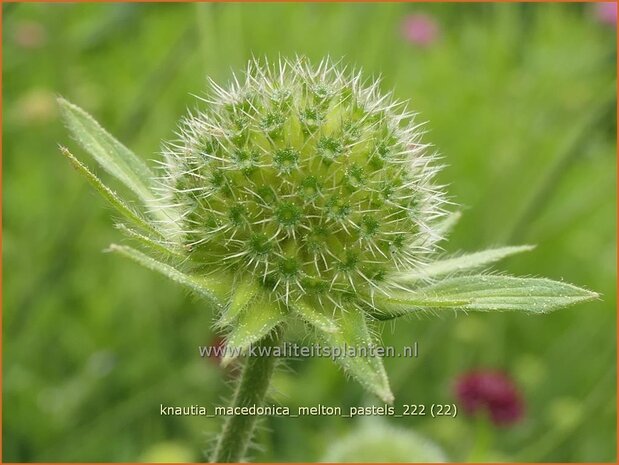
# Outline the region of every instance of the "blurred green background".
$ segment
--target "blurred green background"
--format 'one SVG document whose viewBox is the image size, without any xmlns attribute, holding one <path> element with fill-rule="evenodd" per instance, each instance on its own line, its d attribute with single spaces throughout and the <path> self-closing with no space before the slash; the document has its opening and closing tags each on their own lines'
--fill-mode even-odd
<svg viewBox="0 0 619 465">
<path fill-rule="evenodd" d="M 439 177 L 465 214 L 445 247 L 448 253 L 505 244 L 534 243 L 539 248 L 502 265 L 507 272 L 563 279 L 603 293 L 602 300 L 539 317 L 516 314 L 481 314 L 412 318 L 383 326 L 384 343 L 400 347 L 418 340 L 420 358 L 385 360 L 398 404 L 454 402 L 453 384 L 458 375 L 474 369 L 499 368 L 514 378 L 526 402 L 526 416 L 518 424 L 493 431 L 480 459 L 499 461 L 615 461 L 616 447 L 616 262 L 616 119 L 615 25 L 591 4 L 3 4 L 3 461 L 199 461 L 220 421 L 198 417 L 160 417 L 158 405 L 218 405 L 229 392 L 230 373 L 198 355 L 197 346 L 213 342 L 211 310 L 161 277 L 120 258 L 101 253 L 108 244 L 122 239 L 112 226 L 109 209 L 59 154 L 57 144 L 67 144 L 84 160 L 91 161 L 73 144 L 58 118 L 54 97 L 60 94 L 89 111 L 118 138 L 147 159 L 157 159 L 161 141 L 173 138 L 176 122 L 204 91 L 207 76 L 224 82 L 253 55 L 273 58 L 303 54 L 316 61 L 328 54 L 383 78 L 383 89 L 393 89 L 428 121 L 426 138 L 442 155 L 446 167 Z M 363 421 L 336 417 L 309 417 L 304 419 L 270 418 L 264 422 L 253 458 L 259 461 L 318 461 L 335 445 L 364 428 Z M 293 407 L 320 403 L 344 407 L 377 402 L 327 360 L 295 360 L 275 376 L 276 401 Z M 474 420 L 461 414 L 456 418 L 388 418 L 391 426 L 422 435 L 443 449 L 450 460 L 466 461 L 481 434 Z"/>
</svg>

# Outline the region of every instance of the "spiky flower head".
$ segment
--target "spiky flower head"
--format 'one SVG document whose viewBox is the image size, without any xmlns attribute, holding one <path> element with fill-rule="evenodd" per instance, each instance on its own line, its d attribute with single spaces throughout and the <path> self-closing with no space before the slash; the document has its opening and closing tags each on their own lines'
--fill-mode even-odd
<svg viewBox="0 0 619 465">
<path fill-rule="evenodd" d="M 412 122 L 412 116 L 389 94 L 380 94 L 378 81 L 365 82 L 359 73 L 345 71 L 327 60 L 314 68 L 305 60 L 281 60 L 277 66 L 251 61 L 244 76 L 226 89 L 213 84 L 205 109 L 185 119 L 179 141 L 166 150 L 166 175 L 163 192 L 180 232 L 178 240 L 192 258 L 208 271 L 233 273 L 239 280 L 251 279 L 284 303 L 305 299 L 316 305 L 328 300 L 337 305 L 379 289 L 392 272 L 416 267 L 430 250 L 437 236 L 431 224 L 441 215 L 442 196 L 431 183 L 436 169 L 425 145 L 420 142 L 420 127 Z"/>
<path fill-rule="evenodd" d="M 59 103 L 66 123 L 78 142 L 105 170 L 133 192 L 143 207 L 126 202 L 66 149 L 61 150 L 102 196 L 130 223 L 117 226 L 145 251 L 113 245 L 109 249 L 124 255 L 209 299 L 217 311 L 217 325 L 227 332 L 223 364 L 254 344 L 267 344 L 290 319 L 301 319 L 312 328 L 307 339 L 339 351 L 342 356 L 331 357 L 359 382 L 387 402 L 393 400 L 373 329 L 375 319 L 390 319 L 424 310 L 448 309 L 469 311 L 512 310 L 541 313 L 598 296 L 594 293 L 560 282 L 542 279 L 466 273 L 531 248 L 527 246 L 498 248 L 441 260 L 430 258 L 435 244 L 456 222 L 458 213 L 442 218 L 443 193 L 432 181 L 437 168 L 412 114 L 389 94 L 380 94 L 378 81 L 364 81 L 360 75 L 326 60 L 313 68 L 303 57 L 271 65 L 251 60 L 245 73 L 225 89 L 213 83 L 202 108 L 183 121 L 177 142 L 167 143 L 159 174 L 107 132 L 89 114 L 63 99 Z M 355 353 L 342 352 L 351 347 Z"/>
</svg>

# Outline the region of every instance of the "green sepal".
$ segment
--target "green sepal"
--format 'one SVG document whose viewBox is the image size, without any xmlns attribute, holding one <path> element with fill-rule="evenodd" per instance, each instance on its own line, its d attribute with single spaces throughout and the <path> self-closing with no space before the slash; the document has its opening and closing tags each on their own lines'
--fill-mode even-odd
<svg viewBox="0 0 619 465">
<path fill-rule="evenodd" d="M 151 270 L 156 271 L 173 281 L 206 298 L 220 309 L 230 289 L 231 279 L 226 276 L 204 276 L 185 273 L 172 266 L 159 261 L 131 247 L 112 244 L 107 250 L 119 253 L 124 256 Z"/>
<path fill-rule="evenodd" d="M 358 309 L 341 311 L 341 316 L 337 319 L 338 332 L 332 332 L 317 331 L 316 335 L 321 343 L 332 348 L 337 347 L 344 353 L 352 347 L 356 352 L 355 356 L 348 355 L 335 358 L 335 362 L 340 366 L 366 389 L 376 395 L 385 402 L 392 403 L 394 398 L 390 388 L 389 381 L 381 358 L 376 353 L 372 354 L 370 348 L 378 347 L 371 334 L 366 321 L 366 316 L 362 310 Z M 360 353 L 365 348 L 366 354 Z"/>
<path fill-rule="evenodd" d="M 338 326 L 336 322 L 319 310 L 313 305 L 303 300 L 297 301 L 288 305 L 291 310 L 307 323 L 319 330 L 329 333 L 338 332 Z"/>
<path fill-rule="evenodd" d="M 235 287 L 232 293 L 229 303 L 223 311 L 217 323 L 218 326 L 223 327 L 230 325 L 238 318 L 241 313 L 260 292 L 260 287 L 256 279 L 246 278 L 241 280 Z"/>
<path fill-rule="evenodd" d="M 260 298 L 252 300 L 250 304 L 242 311 L 235 322 L 226 338 L 226 349 L 225 354 L 221 361 L 222 366 L 226 366 L 233 360 L 242 354 L 253 344 L 259 341 L 266 336 L 278 325 L 285 319 L 286 313 L 282 305 L 278 302 L 271 299 L 267 294 Z"/>
<path fill-rule="evenodd" d="M 376 294 L 373 299 L 375 316 L 385 319 L 393 318 L 421 310 L 446 308 L 469 311 L 522 311 L 535 314 L 545 313 L 563 307 L 597 298 L 598 294 L 566 283 L 540 278 L 523 278 L 495 275 L 474 275 L 446 279 L 435 284 L 408 291 L 404 290 L 395 290 L 388 295 Z"/>
</svg>

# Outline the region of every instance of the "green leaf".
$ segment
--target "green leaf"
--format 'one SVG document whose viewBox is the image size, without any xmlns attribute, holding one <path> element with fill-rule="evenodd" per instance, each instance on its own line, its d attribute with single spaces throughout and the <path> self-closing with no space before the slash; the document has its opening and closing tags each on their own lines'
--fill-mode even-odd
<svg viewBox="0 0 619 465">
<path fill-rule="evenodd" d="M 161 235 L 148 220 L 134 210 L 113 191 L 108 187 L 82 163 L 65 147 L 60 147 L 61 152 L 66 156 L 76 170 L 85 177 L 88 181 L 111 206 L 137 226 L 154 234 Z"/>
<path fill-rule="evenodd" d="M 388 296 L 376 295 L 374 301 L 378 318 L 393 318 L 419 310 L 428 309 L 451 308 L 458 310 L 487 311 L 494 310 L 518 310 L 530 313 L 545 313 L 562 307 L 597 298 L 598 294 L 566 283 L 540 278 L 522 278 L 492 275 L 473 275 L 446 279 L 436 284 L 409 291 L 397 290 Z"/>
<path fill-rule="evenodd" d="M 149 185 L 154 176 L 152 172 L 146 164 L 131 151 L 113 137 L 84 110 L 60 97 L 58 101 L 62 116 L 68 128 L 81 146 L 109 173 L 123 183 L 148 205 L 153 201 L 154 197 Z"/>
<path fill-rule="evenodd" d="M 525 245 L 491 249 L 433 262 L 424 267 L 419 270 L 412 271 L 400 272 L 394 274 L 390 277 L 400 283 L 414 282 L 421 279 L 434 277 L 449 274 L 455 274 L 464 271 L 479 268 L 493 263 L 512 255 L 532 250 L 535 246 Z"/>
<path fill-rule="evenodd" d="M 390 388 L 388 378 L 383 365 L 382 360 L 378 353 L 380 346 L 375 343 L 371 335 L 366 322 L 364 312 L 358 309 L 341 312 L 341 317 L 337 320 L 338 332 L 328 332 L 318 331 L 317 335 L 323 344 L 340 351 L 344 356 L 334 357 L 336 362 L 365 388 L 375 394 L 385 402 L 393 403 L 393 395 Z M 352 350 L 356 351 L 353 357 L 346 352 Z"/>
<path fill-rule="evenodd" d="M 253 279 L 243 279 L 238 283 L 233 292 L 228 306 L 224 309 L 218 323 L 217 321 L 218 326 L 227 326 L 233 323 L 238 318 L 241 313 L 259 293 L 260 289 L 259 284 Z"/>
<path fill-rule="evenodd" d="M 319 330 L 329 333 L 332 333 L 338 331 L 338 327 L 335 321 L 313 306 L 313 305 L 302 300 L 289 304 L 290 309 L 302 318 L 306 322 Z"/>
<path fill-rule="evenodd" d="M 239 356 L 253 344 L 257 342 L 267 335 L 279 324 L 283 321 L 286 315 L 285 312 L 279 303 L 272 301 L 266 294 L 263 298 L 253 300 L 246 309 L 242 311 L 227 337 L 225 354 L 221 361 L 222 366 L 228 365 L 231 361 Z"/>
<path fill-rule="evenodd" d="M 228 277 L 201 276 L 184 273 L 169 265 L 161 262 L 131 247 L 112 244 L 108 250 L 122 255 L 131 259 L 141 265 L 149 269 L 160 273 L 175 282 L 184 286 L 189 289 L 206 298 L 218 307 L 222 307 L 224 300 L 228 294 L 231 283 Z"/>
<path fill-rule="evenodd" d="M 179 250 L 169 247 L 160 241 L 144 235 L 122 223 L 117 223 L 115 227 L 129 237 L 137 241 L 151 249 L 159 252 L 165 255 L 172 256 L 178 259 L 183 259 L 187 257 Z"/>
</svg>

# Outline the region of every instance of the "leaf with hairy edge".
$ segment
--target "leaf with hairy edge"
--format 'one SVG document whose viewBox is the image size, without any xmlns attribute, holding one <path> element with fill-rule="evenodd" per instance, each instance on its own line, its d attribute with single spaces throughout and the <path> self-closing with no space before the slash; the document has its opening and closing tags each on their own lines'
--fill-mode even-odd
<svg viewBox="0 0 619 465">
<path fill-rule="evenodd" d="M 113 191 L 108 187 L 93 173 L 82 163 L 65 147 L 60 147 L 62 154 L 66 156 L 76 170 L 86 178 L 89 183 L 93 186 L 104 199 L 121 214 L 141 228 L 157 235 L 161 235 L 149 221 L 141 215 L 135 211 Z"/>
<path fill-rule="evenodd" d="M 183 259 L 187 256 L 177 249 L 169 247 L 155 239 L 144 235 L 122 223 L 116 223 L 116 228 L 127 236 L 139 242 L 143 245 L 153 250 L 157 251 L 166 255 L 174 257 L 178 259 Z"/>
<path fill-rule="evenodd" d="M 338 327 L 336 322 L 310 304 L 300 300 L 289 305 L 292 311 L 299 315 L 307 323 L 320 330 L 328 333 L 332 333 L 338 331 Z"/>
<path fill-rule="evenodd" d="M 154 177 L 153 173 L 145 163 L 131 151 L 107 132 L 101 125 L 82 109 L 60 97 L 58 101 L 62 116 L 67 126 L 81 146 L 109 173 L 123 183 L 148 205 L 154 200 L 154 196 L 148 184 Z"/>
<path fill-rule="evenodd" d="M 331 354 L 335 355 L 332 350 L 339 350 L 343 355 L 339 357 L 334 356 L 335 360 L 345 371 L 362 384 L 362 386 L 376 395 L 385 402 L 392 403 L 394 398 L 390 388 L 388 378 L 384 368 L 382 360 L 378 353 L 372 354 L 372 350 L 379 351 L 383 348 L 375 343 L 368 328 L 363 312 L 358 310 L 343 311 L 337 322 L 339 328 L 338 332 L 331 332 L 317 331 L 317 335 L 323 344 L 331 347 Z M 355 356 L 349 355 L 348 350 L 356 350 Z"/>
<path fill-rule="evenodd" d="M 285 312 L 279 303 L 271 300 L 268 296 L 262 298 L 253 300 L 247 308 L 240 314 L 236 323 L 226 338 L 226 347 L 225 354 L 221 361 L 222 366 L 226 366 L 233 360 L 239 356 L 253 344 L 257 342 L 267 335 L 279 324 L 283 321 L 286 315 Z"/>
<path fill-rule="evenodd" d="M 243 279 L 234 289 L 229 304 L 223 311 L 217 325 L 223 327 L 228 325 L 235 321 L 241 313 L 250 303 L 256 297 L 260 290 L 259 284 L 253 279 Z"/>
<path fill-rule="evenodd" d="M 399 283 L 413 282 L 425 278 L 431 278 L 443 275 L 459 273 L 463 271 L 480 268 L 516 254 L 532 250 L 535 246 L 525 245 L 491 249 L 437 261 L 430 263 L 419 270 L 394 273 L 391 278 Z"/>
<path fill-rule="evenodd" d="M 229 291 L 231 281 L 225 277 L 203 276 L 193 275 L 182 272 L 171 266 L 161 262 L 131 247 L 112 244 L 108 250 L 112 252 L 116 252 L 129 258 L 141 265 L 149 269 L 160 273 L 173 281 L 186 287 L 187 288 L 208 299 L 218 307 L 222 307 L 222 303 L 226 297 Z"/>
<path fill-rule="evenodd" d="M 597 298 L 598 294 L 566 283 L 540 278 L 523 278 L 495 275 L 473 275 L 446 279 L 435 284 L 409 291 L 396 290 L 388 296 L 376 295 L 374 299 L 376 316 L 382 319 L 393 318 L 419 310 L 428 309 L 450 308 L 458 310 L 484 311 L 499 310 L 517 310 L 538 314 L 548 312 L 562 307 Z"/>
</svg>

